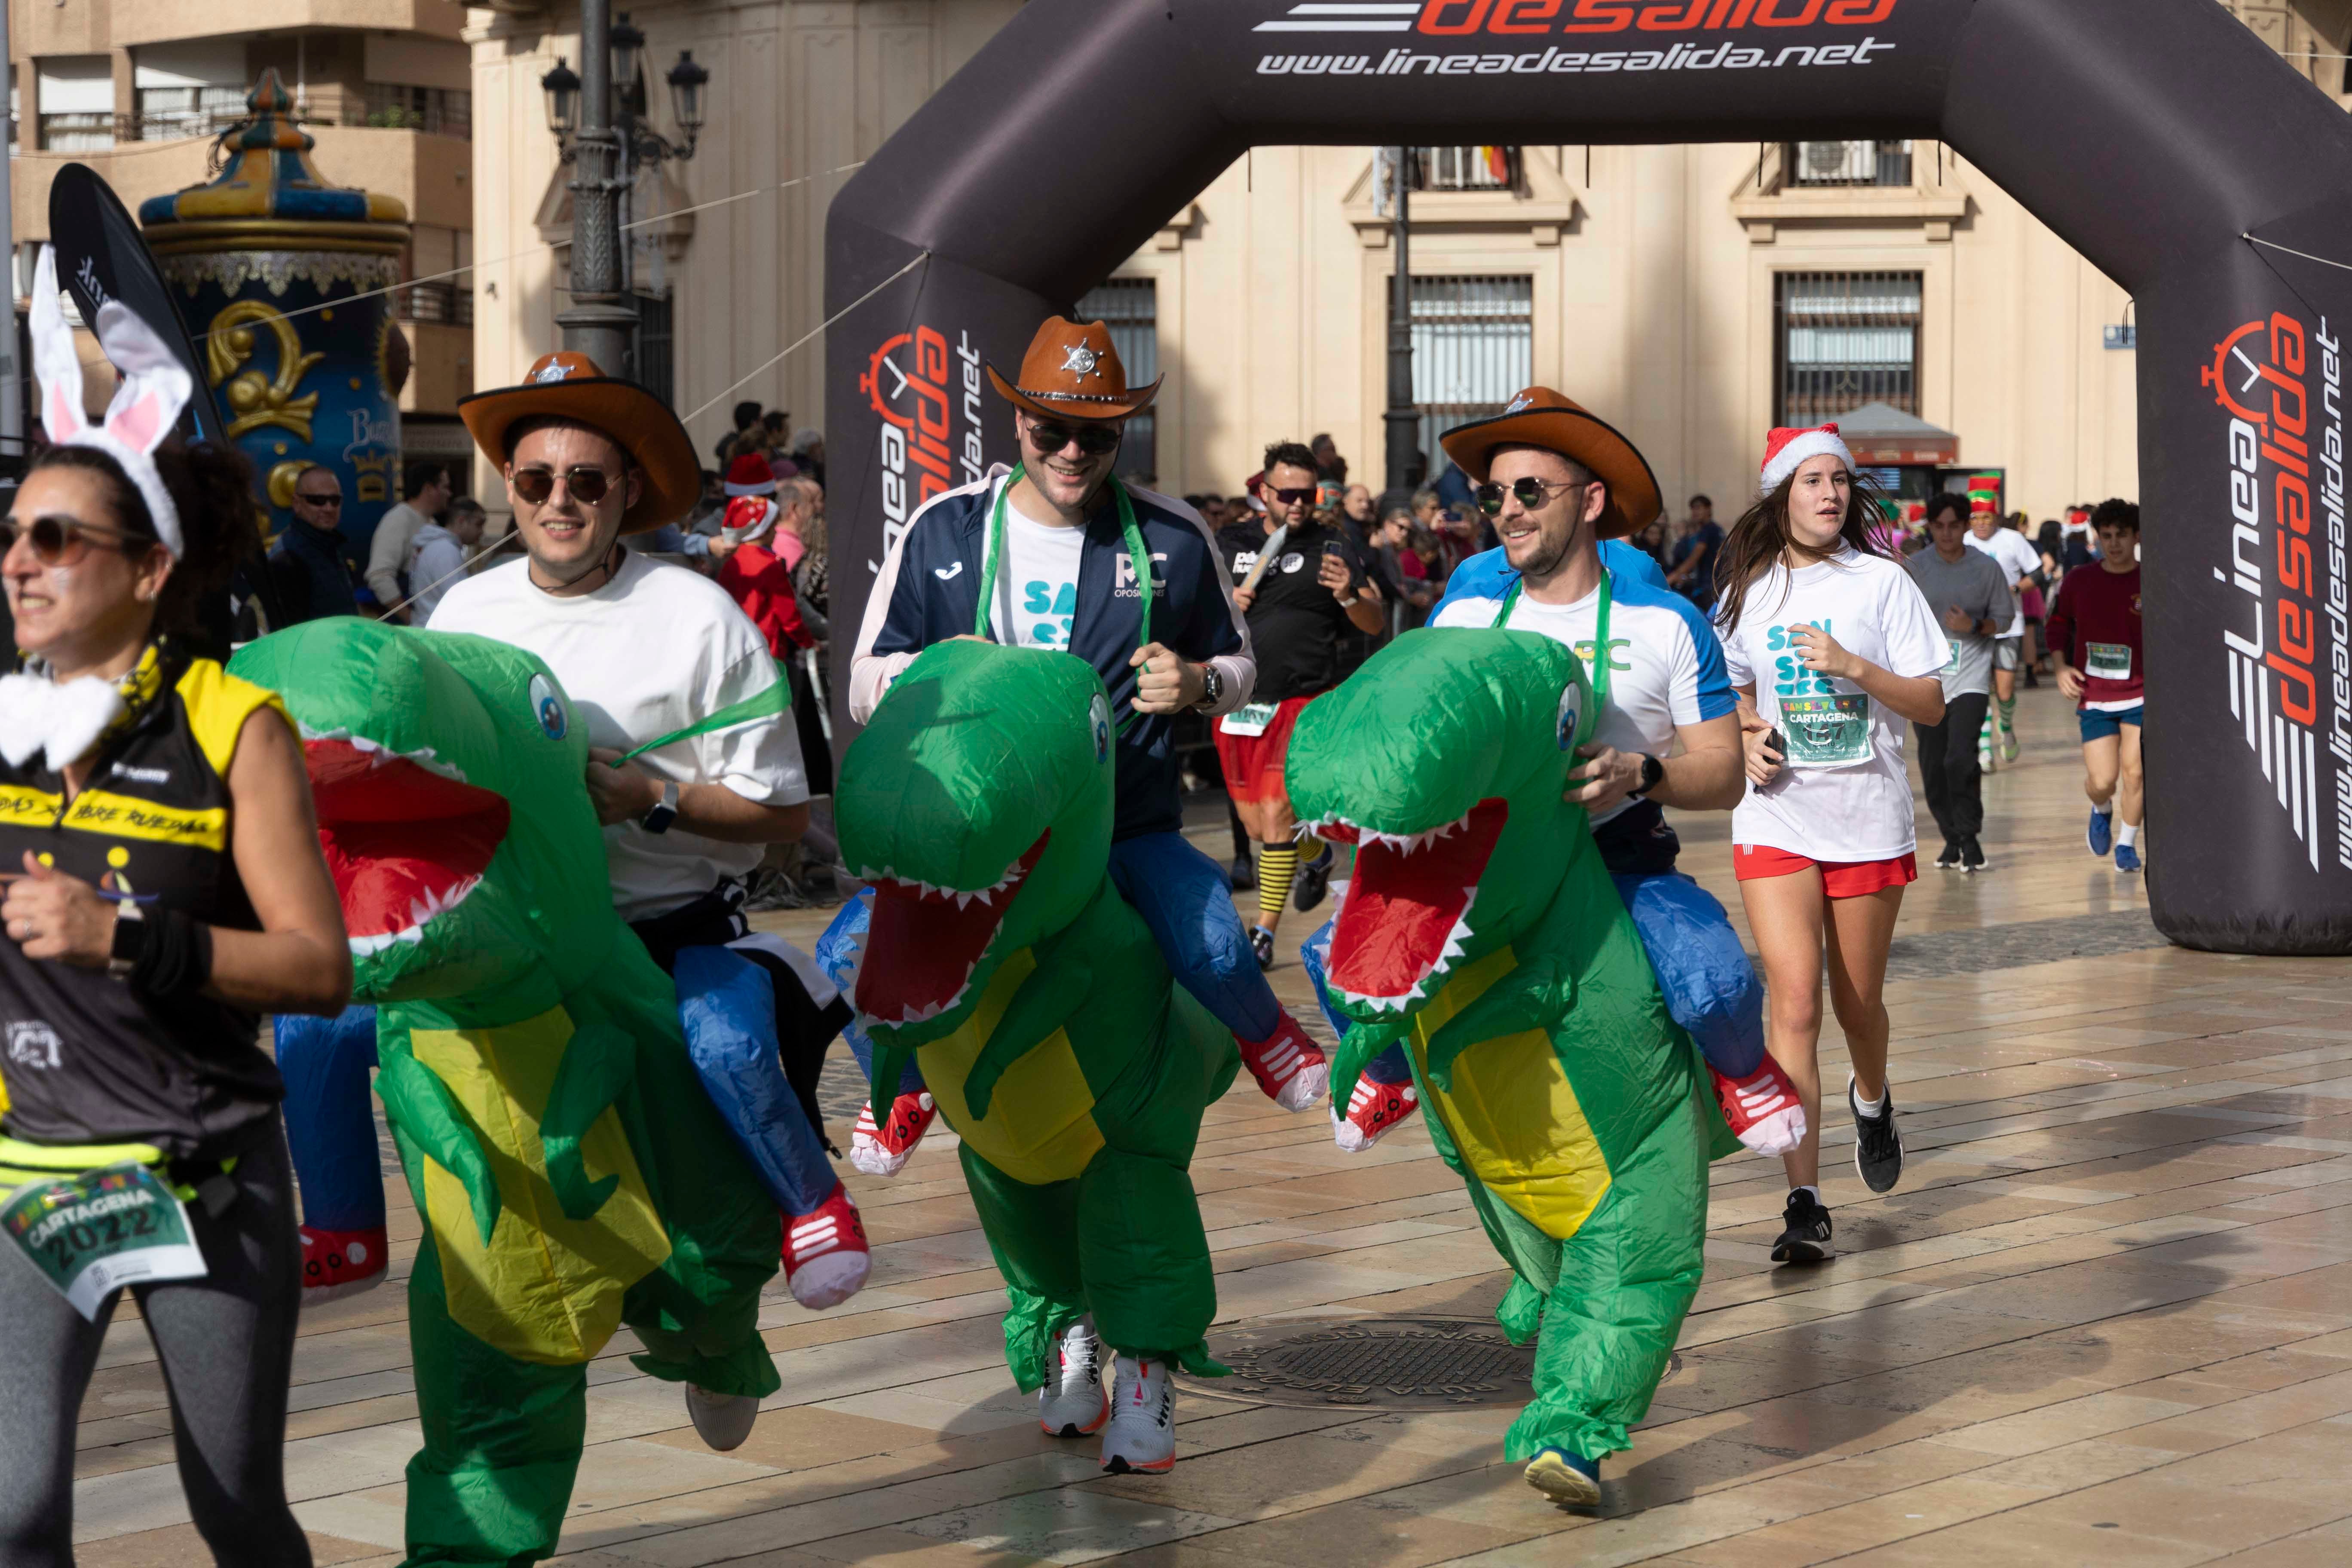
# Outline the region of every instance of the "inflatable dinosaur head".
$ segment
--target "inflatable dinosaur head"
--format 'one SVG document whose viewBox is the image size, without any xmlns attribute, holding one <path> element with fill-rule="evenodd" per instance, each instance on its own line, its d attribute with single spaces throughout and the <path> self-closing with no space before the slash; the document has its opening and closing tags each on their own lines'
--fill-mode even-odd
<svg viewBox="0 0 2352 1568">
<path fill-rule="evenodd" d="M 1113 812 L 1113 735 L 1108 700 L 1090 665 L 1062 654 L 957 639 L 927 648 L 898 678 L 844 759 L 836 795 L 836 823 L 845 862 L 876 889 L 871 921 L 851 994 L 868 1026 L 891 1030 L 899 1043 L 919 1044 L 949 1035 L 966 1019 L 1006 957 L 1072 923 L 1096 891 L 1106 871 Z"/>
<path fill-rule="evenodd" d="M 354 1001 L 383 1003 L 474 994 L 537 974 L 575 986 L 602 962 L 612 942 L 614 913 L 600 829 L 583 784 L 587 742 L 559 684 L 535 655 L 478 637 L 400 628 L 364 619 L 335 616 L 299 626 L 250 645 L 231 661 L 234 673 L 280 693 L 301 731 L 325 857 L 336 881 L 354 962 Z"/>
<path fill-rule="evenodd" d="M 1408 1017 L 1435 995 L 1449 973 L 1512 942 L 1549 909 L 1575 855 L 1589 852 L 1585 811 L 1563 799 L 1576 748 L 1591 726 L 1593 703 L 1580 664 L 1564 646 L 1535 634 L 1486 629 L 1409 633 L 1375 656 L 1341 687 L 1301 712 L 1286 758 L 1287 790 L 1302 826 L 1323 838 L 1357 845 L 1356 867 L 1333 932 L 1328 987 L 1345 1014 L 1365 1023 Z"/>
</svg>

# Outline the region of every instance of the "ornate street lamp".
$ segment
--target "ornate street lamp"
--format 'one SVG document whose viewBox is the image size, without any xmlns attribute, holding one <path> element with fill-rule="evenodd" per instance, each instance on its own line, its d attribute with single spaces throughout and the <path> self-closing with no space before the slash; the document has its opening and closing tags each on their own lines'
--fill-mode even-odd
<svg viewBox="0 0 2352 1568">
<path fill-rule="evenodd" d="M 577 129 L 582 81 L 571 68 L 566 58 L 560 58 L 557 66 L 542 77 L 541 84 L 545 95 L 548 123 L 551 133 L 568 149 L 569 139 Z"/>
<path fill-rule="evenodd" d="M 608 32 L 613 88 L 616 95 L 628 94 L 638 77 L 646 37 L 642 30 L 632 25 L 626 13 L 622 13 Z"/>
<path fill-rule="evenodd" d="M 692 147 L 706 121 L 705 92 L 710 77 L 708 68 L 694 61 L 690 50 L 682 50 L 678 61 L 667 74 L 675 121 L 687 136 L 687 155 L 690 155 Z"/>
</svg>

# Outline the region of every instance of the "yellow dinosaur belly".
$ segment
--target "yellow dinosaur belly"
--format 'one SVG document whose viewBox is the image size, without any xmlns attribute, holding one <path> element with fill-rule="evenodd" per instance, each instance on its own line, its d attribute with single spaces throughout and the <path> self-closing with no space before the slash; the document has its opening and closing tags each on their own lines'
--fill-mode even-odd
<svg viewBox="0 0 2352 1568">
<path fill-rule="evenodd" d="M 546 1364 L 576 1364 L 598 1353 L 619 1323 L 625 1289 L 668 1258 L 670 1245 L 615 1112 L 607 1107 L 582 1139 L 581 1151 L 591 1181 L 617 1173 L 620 1184 L 599 1212 L 585 1222 L 566 1218 L 549 1184 L 539 1124 L 573 1026 L 561 1007 L 528 1020 L 493 1029 L 412 1031 L 410 1047 L 416 1060 L 436 1075 L 481 1132 L 482 1150 L 496 1177 L 503 1208 L 488 1247 L 483 1245 L 464 1185 L 436 1163 L 425 1163 L 425 1219 L 436 1244 L 451 1318 L 472 1334 L 515 1359 Z"/>
<path fill-rule="evenodd" d="M 1032 952 L 1024 947 L 1003 961 L 966 1024 L 952 1034 L 918 1047 L 918 1059 L 925 1080 L 950 1127 L 990 1164 L 1023 1184 L 1041 1185 L 1077 1177 L 1105 1143 L 1093 1115 L 1094 1097 L 1066 1032 L 1057 1030 L 1005 1071 L 996 1084 L 986 1118 L 973 1118 L 963 1096 L 966 1077 L 1020 986 L 1036 968 Z"/>
<path fill-rule="evenodd" d="M 1490 1192 L 1544 1233 L 1560 1240 L 1573 1236 L 1605 1194 L 1612 1181 L 1607 1163 L 1548 1034 L 1531 1030 L 1475 1044 L 1454 1058 L 1451 1089 L 1440 1090 L 1427 1080 L 1427 1043 L 1449 1020 L 1516 965 L 1515 953 L 1507 946 L 1458 973 L 1417 1016 L 1407 1042 L 1432 1103 L 1465 1163 Z"/>
</svg>

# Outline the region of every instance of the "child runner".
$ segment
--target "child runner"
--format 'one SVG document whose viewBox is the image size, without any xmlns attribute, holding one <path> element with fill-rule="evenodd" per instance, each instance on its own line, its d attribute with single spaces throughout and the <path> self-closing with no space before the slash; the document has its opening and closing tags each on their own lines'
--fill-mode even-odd
<svg viewBox="0 0 2352 1568">
<path fill-rule="evenodd" d="M 1858 1129 L 1855 1167 L 1872 1192 L 1891 1190 L 1904 1161 L 1885 1072 L 1889 1026 L 1882 994 L 1888 949 L 1905 886 L 1916 879 L 1913 805 L 1903 754 L 1903 721 L 1934 726 L 1945 718 L 1940 671 L 1952 657 L 1946 632 L 1906 569 L 1872 551 L 1868 532 L 1881 510 L 1833 425 L 1810 430 L 1777 429 L 1769 436 L 1759 500 L 1733 527 L 1724 545 L 1718 618 L 1730 680 L 1760 715 L 1748 723 L 1748 794 L 1734 814 L 1735 866 L 1771 999 L 1767 1044 L 1804 1099 L 1806 1137 L 1783 1161 L 1791 1188 L 1773 1261 L 1817 1261 L 1832 1256 L 1832 1222 L 1819 1188 L 1820 1085 L 1817 1060 L 1822 972 L 1826 949 L 1832 1000 L 1853 1059 L 1846 1095 Z"/>
<path fill-rule="evenodd" d="M 2141 528 L 2137 505 L 2111 499 L 2094 509 L 2093 527 L 2100 553 L 2095 563 L 2066 574 L 2048 621 L 2048 639 L 2062 692 L 2077 700 L 2087 795 L 2093 803 L 2085 839 L 2091 853 L 2105 858 L 2112 846 L 2116 868 L 2127 874 L 2143 868 L 2137 844 L 2144 811 L 2142 750 L 2144 681 L 2139 568 L 2136 554 Z M 2112 826 L 2118 793 L 2123 825 Z"/>
</svg>

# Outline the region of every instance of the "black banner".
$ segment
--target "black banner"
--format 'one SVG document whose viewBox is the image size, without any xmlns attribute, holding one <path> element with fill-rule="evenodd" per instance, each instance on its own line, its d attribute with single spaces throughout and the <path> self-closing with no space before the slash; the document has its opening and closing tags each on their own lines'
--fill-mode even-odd
<svg viewBox="0 0 2352 1568">
<path fill-rule="evenodd" d="M 828 215 L 827 309 L 840 311 L 927 250 L 930 258 L 857 309 L 828 333 L 827 415 L 837 708 L 866 594 L 888 544 L 927 499 L 1013 458 L 1011 416 L 984 388 L 979 363 L 1016 363 L 1038 321 L 1102 279 L 1251 144 L 1666 142 L 1917 137 L 1945 139 L 2137 300 L 2150 724 L 2147 728 L 2151 907 L 2173 941 L 2227 952 L 2352 952 L 2352 630 L 2347 621 L 2341 344 L 2352 273 L 2252 242 L 2352 261 L 2352 120 L 2212 0 L 1033 0 L 845 185 Z"/>
</svg>

